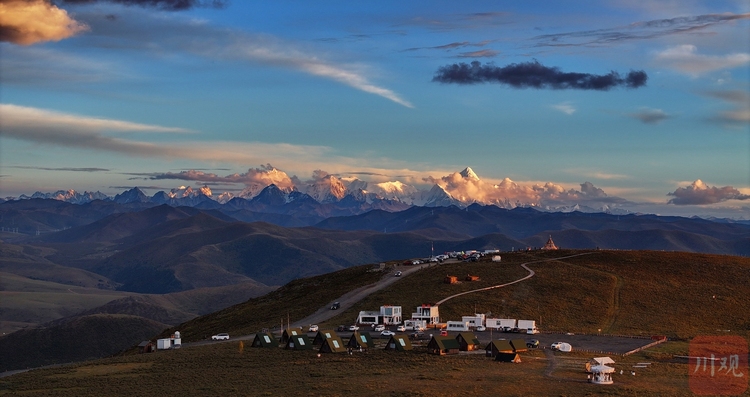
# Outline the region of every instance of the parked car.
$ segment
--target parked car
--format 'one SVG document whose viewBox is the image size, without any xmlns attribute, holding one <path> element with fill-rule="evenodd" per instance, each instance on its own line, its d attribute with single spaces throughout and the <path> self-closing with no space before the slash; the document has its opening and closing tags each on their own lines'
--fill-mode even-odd
<svg viewBox="0 0 750 397">
<path fill-rule="evenodd" d="M 351 325 L 349 328 L 349 331 L 355 331 L 359 330 L 359 325 L 358 327 L 355 323 L 355 325 Z"/>
<path fill-rule="evenodd" d="M 396 273 L 395 271 L 395 276 L 398 277 L 402 276 L 402 272 L 401 271 L 397 271 Z"/>
<path fill-rule="evenodd" d="M 220 333 L 215 335 L 214 335 L 210 338 L 213 340 L 228 340 L 230 337 L 228 333 Z"/>
<path fill-rule="evenodd" d="M 309 326 L 308 332 L 318 332 L 320 326 L 313 324 Z"/>
<path fill-rule="evenodd" d="M 385 330 L 385 326 L 381 324 L 382 325 L 379 325 L 375 326 L 374 330 L 376 331 L 374 332 L 380 332 Z"/>
<path fill-rule="evenodd" d="M 347 326 L 343 325 L 339 325 L 337 329 L 337 332 L 342 332 L 347 330 Z"/>
<path fill-rule="evenodd" d="M 395 335 L 395 332 L 388 330 L 384 330 L 379 334 L 382 336 L 391 336 Z"/>
<path fill-rule="evenodd" d="M 475 328 L 476 331 L 481 332 L 486 331 L 486 327 L 482 325 L 480 325 Z"/>
<path fill-rule="evenodd" d="M 426 337 L 425 333 L 422 331 L 418 331 L 411 333 L 409 336 L 413 339 L 421 339 Z"/>
<path fill-rule="evenodd" d="M 440 336 L 448 336 L 448 331 L 446 330 L 441 330 L 440 332 Z"/>
<path fill-rule="evenodd" d="M 399 325 L 398 327 L 397 325 L 396 331 L 399 332 L 405 332 L 406 330 L 405 326 L 403 325 Z"/>
<path fill-rule="evenodd" d="M 528 348 L 538 348 L 540 341 L 535 339 L 533 340 L 528 340 L 526 344 Z"/>
<path fill-rule="evenodd" d="M 332 310 L 336 310 L 340 308 L 340 302 L 335 302 L 331 305 L 330 309 Z"/>
</svg>

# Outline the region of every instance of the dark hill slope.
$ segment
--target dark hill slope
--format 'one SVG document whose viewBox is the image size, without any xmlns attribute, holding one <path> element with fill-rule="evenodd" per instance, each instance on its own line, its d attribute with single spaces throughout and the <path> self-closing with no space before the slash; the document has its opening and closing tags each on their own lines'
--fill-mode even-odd
<svg viewBox="0 0 750 397">
<path fill-rule="evenodd" d="M 542 247 L 546 242 L 551 234 L 557 247 L 576 249 L 590 249 L 595 248 L 633 250 L 661 250 L 723 254 L 730 252 L 739 255 L 750 255 L 750 237 L 727 241 L 707 236 L 682 231 L 666 230 L 623 231 L 617 230 L 585 231 L 573 229 L 540 234 L 534 237 L 522 240 L 530 247 Z"/>
<path fill-rule="evenodd" d="M 315 226 L 321 228 L 343 230 L 370 230 L 394 232 L 411 231 L 428 228 L 436 228 L 474 237 L 492 233 L 500 233 L 512 238 L 521 239 L 533 236 L 539 233 L 572 229 L 587 231 L 615 230 L 624 231 L 636 231 L 655 230 L 678 231 L 708 236 L 722 240 L 734 240 L 750 236 L 750 226 L 738 223 L 720 223 L 697 218 L 663 217 L 652 215 L 612 215 L 601 213 L 594 214 L 577 212 L 565 213 L 557 213 L 543 212 L 528 208 L 518 208 L 511 210 L 502 209 L 495 206 L 481 206 L 476 204 L 462 210 L 455 207 L 439 207 L 433 208 L 415 207 L 396 213 L 373 212 L 349 217 L 329 218 Z"/>
<path fill-rule="evenodd" d="M 166 325 L 139 317 L 124 315 L 98 314 L 74 318 L 70 321 L 50 327 L 17 331 L 0 339 L 0 371 L 93 359 L 111 355 L 136 344 L 162 331 Z M 108 335 L 104 339 L 99 335 Z"/>
</svg>

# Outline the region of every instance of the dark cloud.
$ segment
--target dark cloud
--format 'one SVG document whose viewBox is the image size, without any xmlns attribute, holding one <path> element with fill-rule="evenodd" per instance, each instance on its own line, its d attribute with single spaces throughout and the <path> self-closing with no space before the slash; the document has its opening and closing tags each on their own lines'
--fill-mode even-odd
<svg viewBox="0 0 750 397">
<path fill-rule="evenodd" d="M 442 45 L 429 47 L 417 47 L 409 48 L 402 51 L 416 51 L 425 49 L 428 50 L 444 50 L 449 51 L 460 48 L 471 47 L 484 47 L 495 40 L 484 40 L 484 41 L 472 43 L 467 41 L 459 42 L 454 42 Z"/>
<path fill-rule="evenodd" d="M 433 82 L 462 84 L 493 83 L 505 84 L 515 88 L 535 88 L 597 90 L 608 90 L 615 87 L 622 86 L 629 88 L 638 88 L 645 85 L 648 77 L 644 71 L 631 71 L 624 77 L 614 71 L 604 75 L 599 75 L 584 73 L 562 72 L 558 67 L 547 67 L 536 61 L 512 64 L 502 67 L 498 67 L 490 63 L 483 65 L 477 60 L 470 64 L 460 63 L 440 67 L 433 78 Z"/>
<path fill-rule="evenodd" d="M 675 198 L 669 200 L 667 204 L 682 205 L 699 205 L 714 204 L 730 200 L 746 200 L 750 199 L 750 195 L 743 194 L 738 190 L 731 186 L 719 187 L 709 186 L 700 180 L 697 180 L 687 187 L 679 187 L 673 192 L 666 194 Z"/>
<path fill-rule="evenodd" d="M 57 0 L 54 2 L 62 5 L 69 4 L 75 5 L 82 4 L 89 4 L 103 2 L 115 3 L 130 6 L 137 6 L 172 11 L 179 11 L 186 10 L 198 7 L 223 8 L 228 4 L 228 0 Z"/>
<path fill-rule="evenodd" d="M 630 116 L 644 123 L 649 124 L 657 124 L 673 116 L 671 116 L 660 109 L 653 109 L 645 108 L 635 113 L 631 113 Z"/>
<path fill-rule="evenodd" d="M 750 18 L 750 13 L 742 14 L 711 14 L 636 22 L 625 26 L 612 28 L 541 35 L 531 39 L 537 41 L 536 47 L 550 46 L 554 47 L 577 46 L 596 46 L 609 45 L 617 42 L 650 39 L 671 35 L 695 32 L 706 29 L 715 25 Z"/>
</svg>

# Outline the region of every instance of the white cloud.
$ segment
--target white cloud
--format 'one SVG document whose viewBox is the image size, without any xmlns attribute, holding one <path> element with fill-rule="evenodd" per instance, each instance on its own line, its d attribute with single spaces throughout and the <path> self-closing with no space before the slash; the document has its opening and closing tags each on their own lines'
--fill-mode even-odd
<svg viewBox="0 0 750 397">
<path fill-rule="evenodd" d="M 48 41 L 58 41 L 72 36 L 88 29 L 86 25 L 79 22 L 70 17 L 67 12 L 45 0 L 4 0 L 0 5 L 0 41 L 6 41 L 21 45 L 28 45 Z"/>
<path fill-rule="evenodd" d="M 562 102 L 562 103 L 554 105 L 552 105 L 552 109 L 553 108 L 564 113 L 568 115 L 572 115 L 577 109 L 569 102 Z"/>
<path fill-rule="evenodd" d="M 729 69 L 750 64 L 750 54 L 746 53 L 734 53 L 722 56 L 709 55 L 705 55 L 697 53 L 697 47 L 693 45 L 678 45 L 656 53 L 655 60 L 659 64 L 677 71 L 681 73 L 695 77 L 708 72 L 725 69 Z"/>
<path fill-rule="evenodd" d="M 750 199 L 750 195 L 743 194 L 737 189 L 731 186 L 717 187 L 713 186 L 709 186 L 701 180 L 698 179 L 686 187 L 679 187 L 673 192 L 666 194 L 669 196 L 674 196 L 674 198 L 669 200 L 668 204 L 683 205 L 701 205 L 714 204 L 730 200 L 746 200 Z"/>
</svg>

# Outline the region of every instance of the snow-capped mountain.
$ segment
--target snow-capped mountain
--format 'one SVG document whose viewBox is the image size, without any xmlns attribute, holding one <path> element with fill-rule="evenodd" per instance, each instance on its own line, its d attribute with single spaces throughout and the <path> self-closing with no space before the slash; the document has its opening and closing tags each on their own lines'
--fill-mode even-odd
<svg viewBox="0 0 750 397">
<path fill-rule="evenodd" d="M 48 193 L 36 192 L 30 196 L 22 195 L 18 199 L 53 199 L 68 202 L 74 204 L 82 204 L 90 202 L 94 200 L 103 200 L 110 199 L 108 196 L 98 191 L 96 192 L 90 192 L 86 191 L 82 193 L 79 193 L 72 189 L 66 191 L 60 190 L 53 193 Z"/>
<path fill-rule="evenodd" d="M 290 178 L 285 172 L 268 165 L 244 173 L 231 175 L 231 179 L 242 180 L 246 187 L 239 193 L 224 192 L 215 196 L 208 186 L 182 186 L 166 191 L 159 191 L 149 198 L 140 188 L 133 188 L 111 198 L 99 192 L 85 192 L 81 194 L 73 190 L 44 193 L 38 192 L 30 197 L 23 195 L 19 199 L 40 198 L 54 199 L 77 204 L 81 204 L 96 200 L 112 200 L 118 203 L 147 203 L 206 208 L 217 208 L 227 204 L 234 208 L 258 211 L 253 205 L 247 206 L 241 202 L 253 201 L 263 209 L 288 205 L 294 201 L 297 208 L 311 208 L 319 204 L 330 205 L 326 210 L 312 210 L 321 213 L 335 211 L 363 212 L 376 208 L 395 211 L 413 206 L 425 206 L 430 207 L 453 206 L 464 208 L 472 204 L 491 205 L 506 209 L 529 207 L 548 212 L 602 212 L 614 214 L 625 214 L 630 212 L 621 208 L 600 189 L 587 182 L 581 185 L 581 190 L 567 189 L 552 183 L 541 185 L 521 185 L 507 178 L 496 184 L 483 181 L 470 167 L 439 178 L 426 178 L 422 180 L 430 183 L 428 188 L 413 186 L 397 180 L 382 182 L 367 182 L 352 176 L 341 177 L 318 170 L 309 181 L 302 181 L 295 176 Z"/>
<path fill-rule="evenodd" d="M 312 183 L 305 186 L 303 192 L 310 196 L 317 201 L 321 203 L 327 203 L 338 202 L 347 195 L 347 189 L 340 179 L 332 175 L 327 175 L 324 177 L 316 180 Z"/>
</svg>

